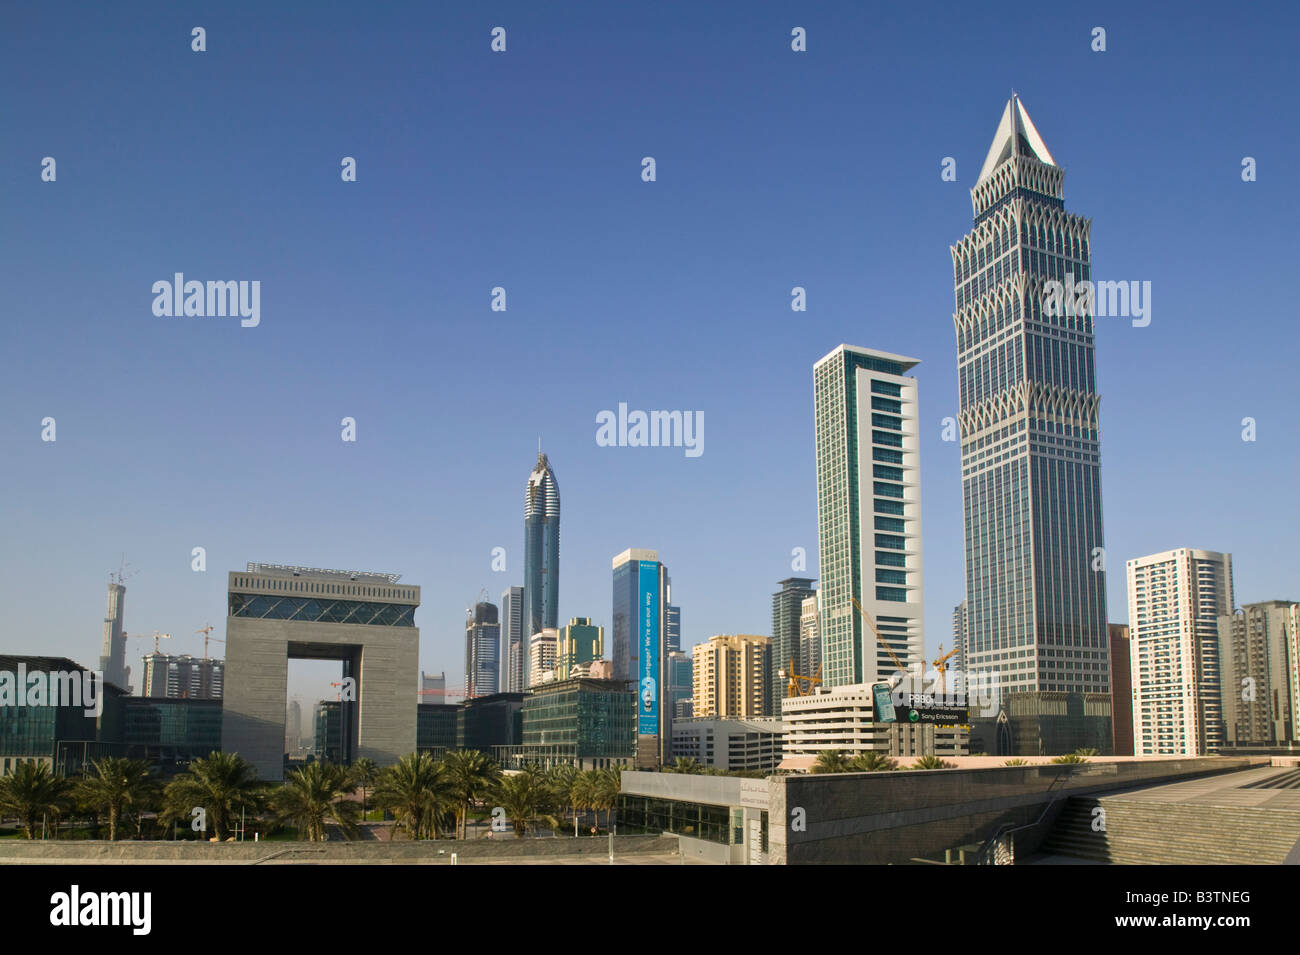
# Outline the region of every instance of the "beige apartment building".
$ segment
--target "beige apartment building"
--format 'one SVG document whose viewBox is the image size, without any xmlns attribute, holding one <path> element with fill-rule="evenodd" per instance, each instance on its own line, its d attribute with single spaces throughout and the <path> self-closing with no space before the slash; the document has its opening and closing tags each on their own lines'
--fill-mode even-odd
<svg viewBox="0 0 1300 955">
<path fill-rule="evenodd" d="M 765 715 L 767 679 L 771 666 L 771 640 L 768 636 L 748 635 L 715 635 L 708 641 L 693 647 L 693 713 L 696 718 L 715 717 L 746 719 L 760 718 Z"/>
</svg>

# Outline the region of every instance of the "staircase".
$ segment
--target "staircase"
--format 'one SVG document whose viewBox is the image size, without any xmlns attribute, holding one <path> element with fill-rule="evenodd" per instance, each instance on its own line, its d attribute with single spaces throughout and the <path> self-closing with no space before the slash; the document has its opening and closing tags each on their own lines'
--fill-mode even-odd
<svg viewBox="0 0 1300 955">
<path fill-rule="evenodd" d="M 1115 864 L 1281 864 L 1300 838 L 1300 811 L 1161 802 L 1120 796 L 1070 797 L 1038 852 Z M 1094 831 L 1094 809 L 1103 808 L 1105 831 Z"/>
</svg>

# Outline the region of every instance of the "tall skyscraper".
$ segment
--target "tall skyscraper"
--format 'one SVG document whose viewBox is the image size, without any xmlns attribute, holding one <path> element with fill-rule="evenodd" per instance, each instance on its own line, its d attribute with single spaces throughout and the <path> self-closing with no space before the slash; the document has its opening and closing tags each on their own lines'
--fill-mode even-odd
<svg viewBox="0 0 1300 955">
<path fill-rule="evenodd" d="M 530 474 L 526 490 L 525 520 L 524 597 L 527 607 L 523 632 L 530 636 L 545 629 L 558 628 L 558 602 L 560 523 L 560 497 L 555 476 L 546 455 L 539 450 L 537 464 Z M 525 661 L 525 669 L 531 669 L 531 661 Z"/>
<path fill-rule="evenodd" d="M 693 648 L 693 711 L 696 718 L 711 716 L 744 719 L 763 717 L 768 712 L 767 693 L 767 674 L 770 669 L 771 639 L 765 636 L 749 635 L 717 635 Z"/>
<path fill-rule="evenodd" d="M 1134 755 L 1203 755 L 1220 750 L 1224 743 L 1220 669 L 1218 655 L 1218 617 L 1231 614 L 1234 603 L 1231 555 L 1183 547 L 1126 562 L 1129 612 L 1131 668 L 1134 702 Z"/>
<path fill-rule="evenodd" d="M 123 630 L 123 621 L 125 586 L 120 583 L 110 582 L 108 586 L 108 594 L 99 667 L 103 679 L 125 691 L 129 690 L 130 668 L 125 666 L 126 654 L 126 640 Z"/>
<path fill-rule="evenodd" d="M 466 621 L 466 696 L 470 698 L 498 693 L 499 679 L 500 628 L 497 606 L 485 601 L 476 604 L 472 614 Z"/>
<path fill-rule="evenodd" d="M 676 652 L 681 650 L 681 626 L 680 607 L 670 604 L 666 608 L 665 636 L 666 642 L 666 652 Z"/>
<path fill-rule="evenodd" d="M 1064 210 L 1062 169 L 1056 164 L 1018 97 L 1011 95 L 971 195 L 975 227 L 951 249 L 955 286 L 966 585 L 969 638 L 968 671 L 996 670 L 1003 691 L 1110 694 L 1099 457 L 1099 400 L 1095 385 L 1092 307 L 1053 318 L 1044 308 L 1044 282 L 1090 281 L 1090 221 Z M 1051 709 L 1027 700 L 1021 704 L 1044 713 Z"/>
<path fill-rule="evenodd" d="M 1296 741 L 1294 711 L 1297 704 L 1290 683 L 1291 659 L 1291 637 L 1300 621 L 1300 604 L 1289 601 L 1268 601 L 1244 605 L 1237 613 L 1218 617 L 1218 652 L 1221 674 L 1221 693 L 1227 745 L 1242 747 L 1282 746 Z"/>
<path fill-rule="evenodd" d="M 955 607 L 952 615 L 953 647 L 958 651 L 949 664 L 950 668 L 962 672 L 966 672 L 967 647 L 969 635 L 967 607 L 966 601 L 964 600 Z"/>
<path fill-rule="evenodd" d="M 797 661 L 799 675 L 820 678 L 821 660 L 820 634 L 818 625 L 819 609 L 819 599 L 815 594 L 801 603 L 799 654 Z M 778 697 L 775 715 L 780 715 L 780 699 Z"/>
<path fill-rule="evenodd" d="M 820 619 L 823 685 L 828 688 L 886 680 L 897 668 L 852 603 L 855 598 L 874 619 L 882 637 L 908 669 L 923 661 L 922 554 L 917 383 L 905 374 L 919 363 L 916 359 L 842 344 L 815 364 L 814 369 L 820 577 Z"/>
<path fill-rule="evenodd" d="M 526 680 L 524 662 L 527 655 L 527 638 L 524 631 L 525 613 L 525 592 L 523 587 L 513 586 L 502 592 L 501 600 L 500 692 L 520 693 L 526 688 Z"/>
<path fill-rule="evenodd" d="M 767 711 L 760 715 L 780 716 L 780 700 L 785 697 L 788 683 L 780 674 L 793 666 L 800 675 L 813 676 L 800 669 L 800 636 L 804 600 L 816 594 L 810 578 L 789 578 L 779 582 L 780 590 L 772 595 L 772 627 L 770 665 L 765 696 Z"/>
<path fill-rule="evenodd" d="M 637 767 L 642 768 L 656 767 L 666 761 L 671 750 L 671 714 L 666 710 L 663 662 L 666 655 L 666 623 L 670 578 L 654 550 L 628 549 L 613 559 L 612 642 L 614 680 L 634 681 L 637 690 L 638 732 Z"/>
</svg>

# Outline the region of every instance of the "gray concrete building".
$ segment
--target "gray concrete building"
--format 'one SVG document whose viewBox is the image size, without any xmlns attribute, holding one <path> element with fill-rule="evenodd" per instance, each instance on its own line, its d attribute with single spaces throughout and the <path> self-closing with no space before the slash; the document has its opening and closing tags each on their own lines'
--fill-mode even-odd
<svg viewBox="0 0 1300 955">
<path fill-rule="evenodd" d="M 419 634 L 413 619 L 420 600 L 419 587 L 398 585 L 398 575 L 249 563 L 247 571 L 229 573 L 226 660 L 222 738 L 223 749 L 237 752 L 255 766 L 260 778 L 273 781 L 282 779 L 289 659 L 339 660 L 342 664 L 341 703 L 343 762 L 368 757 L 385 766 L 416 750 L 418 646 Z"/>
</svg>

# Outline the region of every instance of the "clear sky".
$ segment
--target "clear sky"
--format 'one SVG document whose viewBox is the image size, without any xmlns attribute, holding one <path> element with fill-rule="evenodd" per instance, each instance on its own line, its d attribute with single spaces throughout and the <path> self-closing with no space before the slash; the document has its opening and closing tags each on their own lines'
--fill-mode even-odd
<svg viewBox="0 0 1300 955">
<path fill-rule="evenodd" d="M 420 587 L 421 668 L 461 679 L 464 607 L 522 581 L 523 494 L 540 435 L 562 494 L 560 613 L 610 625 L 611 557 L 628 547 L 656 548 L 672 575 L 687 645 L 724 632 L 770 633 L 772 594 L 800 546 L 817 575 L 812 363 L 842 342 L 919 357 L 927 645 L 950 644 L 950 610 L 963 596 L 959 446 L 941 439 L 941 420 L 957 411 L 950 246 L 971 228 L 970 190 L 1013 87 L 1065 173 L 1066 208 L 1092 219 L 1094 277 L 1152 282 L 1151 325 L 1100 318 L 1096 343 L 1110 620 L 1125 621 L 1124 560 L 1181 545 L 1232 552 L 1238 602 L 1298 597 L 1296 282 L 1298 16 L 1293 5 L 1199 6 L 815 3 L 66 4 L 8 3 L 0 15 L 0 280 L 0 602 L 0 648 L 98 660 L 108 572 L 129 560 L 126 630 L 173 632 L 172 652 L 199 652 L 205 622 L 224 635 L 226 574 L 251 560 L 391 572 Z M 155 317 L 151 286 L 178 271 L 194 280 L 259 280 L 262 320 Z M 628 407 L 704 412 L 704 450 L 598 447 L 596 415 Z M 792 287 L 807 288 L 807 312 L 790 311 Z M 494 26 L 507 28 L 507 52 L 489 50 Z M 807 28 L 807 53 L 790 50 L 793 27 Z M 207 573 L 191 572 L 193 547 L 206 547 Z M 656 158 L 657 182 L 641 181 L 642 157 Z M 191 51 L 192 27 L 205 27 L 207 52 Z M 356 443 L 340 440 L 342 418 L 356 418 Z M 357 159 L 357 182 L 340 179 L 344 156 Z M 493 287 L 507 289 L 507 311 L 490 310 Z M 320 683 L 293 687 L 310 698 L 334 695 Z M 1091 51 L 1093 26 L 1106 28 L 1106 52 Z M 1241 181 L 1245 156 L 1257 159 L 1258 181 Z M 956 159 L 957 182 L 941 181 L 943 157 Z M 45 156 L 56 158 L 57 181 L 40 181 Z M 56 418 L 56 442 L 41 441 L 44 417 Z M 1255 418 L 1258 439 L 1242 441 L 1242 418 Z M 506 573 L 491 570 L 496 546 L 506 548 Z"/>
</svg>

